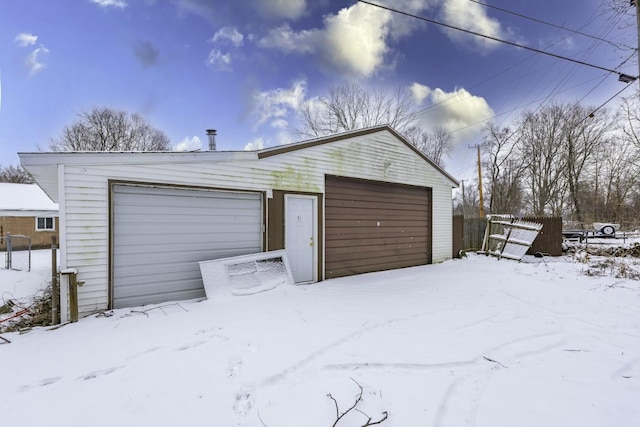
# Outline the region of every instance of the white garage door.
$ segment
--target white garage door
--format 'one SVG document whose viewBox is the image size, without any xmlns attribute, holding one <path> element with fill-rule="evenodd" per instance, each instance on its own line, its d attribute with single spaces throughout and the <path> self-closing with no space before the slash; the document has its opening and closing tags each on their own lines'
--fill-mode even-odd
<svg viewBox="0 0 640 427">
<path fill-rule="evenodd" d="M 259 252 L 261 248 L 262 210 L 261 195 L 257 193 L 243 193 L 174 188 L 141 186 L 119 184 L 113 186 L 112 237 L 113 247 L 112 270 L 112 307 L 117 308 L 202 297 L 204 293 L 198 261 Z"/>
</svg>

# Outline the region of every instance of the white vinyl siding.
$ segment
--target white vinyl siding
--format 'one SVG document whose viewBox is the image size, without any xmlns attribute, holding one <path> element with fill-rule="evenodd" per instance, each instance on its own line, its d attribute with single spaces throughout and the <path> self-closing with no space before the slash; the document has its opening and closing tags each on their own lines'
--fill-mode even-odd
<svg viewBox="0 0 640 427">
<path fill-rule="evenodd" d="M 452 220 L 451 181 L 388 131 L 374 133 L 340 140 L 259 159 L 242 157 L 223 161 L 211 161 L 210 153 L 203 153 L 203 161 L 195 161 L 193 156 L 181 163 L 176 155 L 176 160 L 169 162 L 166 154 L 150 153 L 141 154 L 115 153 L 106 160 L 99 158 L 95 165 L 87 155 L 87 164 L 66 163 L 64 167 L 65 191 L 63 203 L 66 225 L 66 267 L 79 269 L 79 280 L 86 282 L 79 290 L 79 300 L 81 315 L 108 308 L 109 228 L 109 180 L 204 187 L 219 189 L 254 191 L 283 190 L 318 193 L 324 193 L 325 175 L 332 175 L 428 187 L 432 188 L 433 202 L 432 222 L 433 230 L 432 262 L 439 262 L 450 258 L 452 250 Z"/>
</svg>

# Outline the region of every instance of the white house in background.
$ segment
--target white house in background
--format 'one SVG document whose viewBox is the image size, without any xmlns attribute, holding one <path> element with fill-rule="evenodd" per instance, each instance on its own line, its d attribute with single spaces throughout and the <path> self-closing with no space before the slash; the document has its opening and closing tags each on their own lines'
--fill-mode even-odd
<svg viewBox="0 0 640 427">
<path fill-rule="evenodd" d="M 19 153 L 22 165 L 60 207 L 60 269 L 75 268 L 84 286 L 78 289 L 80 314 L 85 315 L 101 310 L 205 296 L 197 261 L 279 249 L 286 249 L 296 283 L 305 283 L 354 274 L 441 262 L 452 256 L 452 191 L 459 183 L 386 125 L 317 139 L 255 151 L 232 152 L 218 151 L 190 152 L 89 152 Z"/>
<path fill-rule="evenodd" d="M 6 250 L 6 234 L 30 236 L 32 248 L 50 247 L 52 237 L 57 236 L 58 224 L 58 205 L 52 201 L 38 185 L 34 184 L 6 183 L 0 183 L 0 250 Z"/>
</svg>

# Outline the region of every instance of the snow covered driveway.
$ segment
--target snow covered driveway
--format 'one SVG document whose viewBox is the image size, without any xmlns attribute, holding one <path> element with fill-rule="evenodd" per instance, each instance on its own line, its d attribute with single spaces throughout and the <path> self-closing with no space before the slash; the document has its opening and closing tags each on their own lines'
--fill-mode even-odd
<svg viewBox="0 0 640 427">
<path fill-rule="evenodd" d="M 244 298 L 221 295 L 209 301 L 114 311 L 112 317 L 94 316 L 56 330 L 38 329 L 24 335 L 4 334 L 14 342 L 0 346 L 0 410 L 3 425 L 104 426 L 171 426 L 180 425 L 298 427 L 332 426 L 337 416 L 332 395 L 342 413 L 354 404 L 360 385 L 364 392 L 357 408 L 344 416 L 337 426 L 360 426 L 381 419 L 385 410 L 389 414 L 382 426 L 507 426 L 638 426 L 640 408 L 640 282 L 608 277 L 588 277 L 580 273 L 584 265 L 559 258 L 545 261 L 527 257 L 523 263 L 473 256 L 440 264 L 332 280 L 308 286 L 284 287 Z"/>
</svg>

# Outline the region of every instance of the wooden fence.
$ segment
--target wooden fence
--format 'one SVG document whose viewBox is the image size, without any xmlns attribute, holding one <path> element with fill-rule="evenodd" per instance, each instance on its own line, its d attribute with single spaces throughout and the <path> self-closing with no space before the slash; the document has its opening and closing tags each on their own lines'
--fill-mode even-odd
<svg viewBox="0 0 640 427">
<path fill-rule="evenodd" d="M 532 254 L 541 253 L 545 255 L 556 256 L 562 255 L 562 244 L 563 240 L 562 231 L 562 217 L 526 217 L 525 220 L 535 222 L 542 223 L 543 227 L 527 253 L 528 254 Z"/>
<path fill-rule="evenodd" d="M 463 215 L 454 215 L 453 218 L 453 252 L 452 254 L 453 258 L 461 258 L 460 254 L 465 248 L 464 234 L 465 226 L 465 219 Z"/>
<path fill-rule="evenodd" d="M 486 218 L 466 218 L 457 215 L 453 217 L 453 257 L 459 257 L 460 250 L 472 251 L 481 249 L 487 223 Z M 524 217 L 523 220 L 534 222 L 543 223 L 543 228 L 533 243 L 527 254 L 541 253 L 546 255 L 555 256 L 560 256 L 562 253 L 562 217 Z"/>
</svg>

